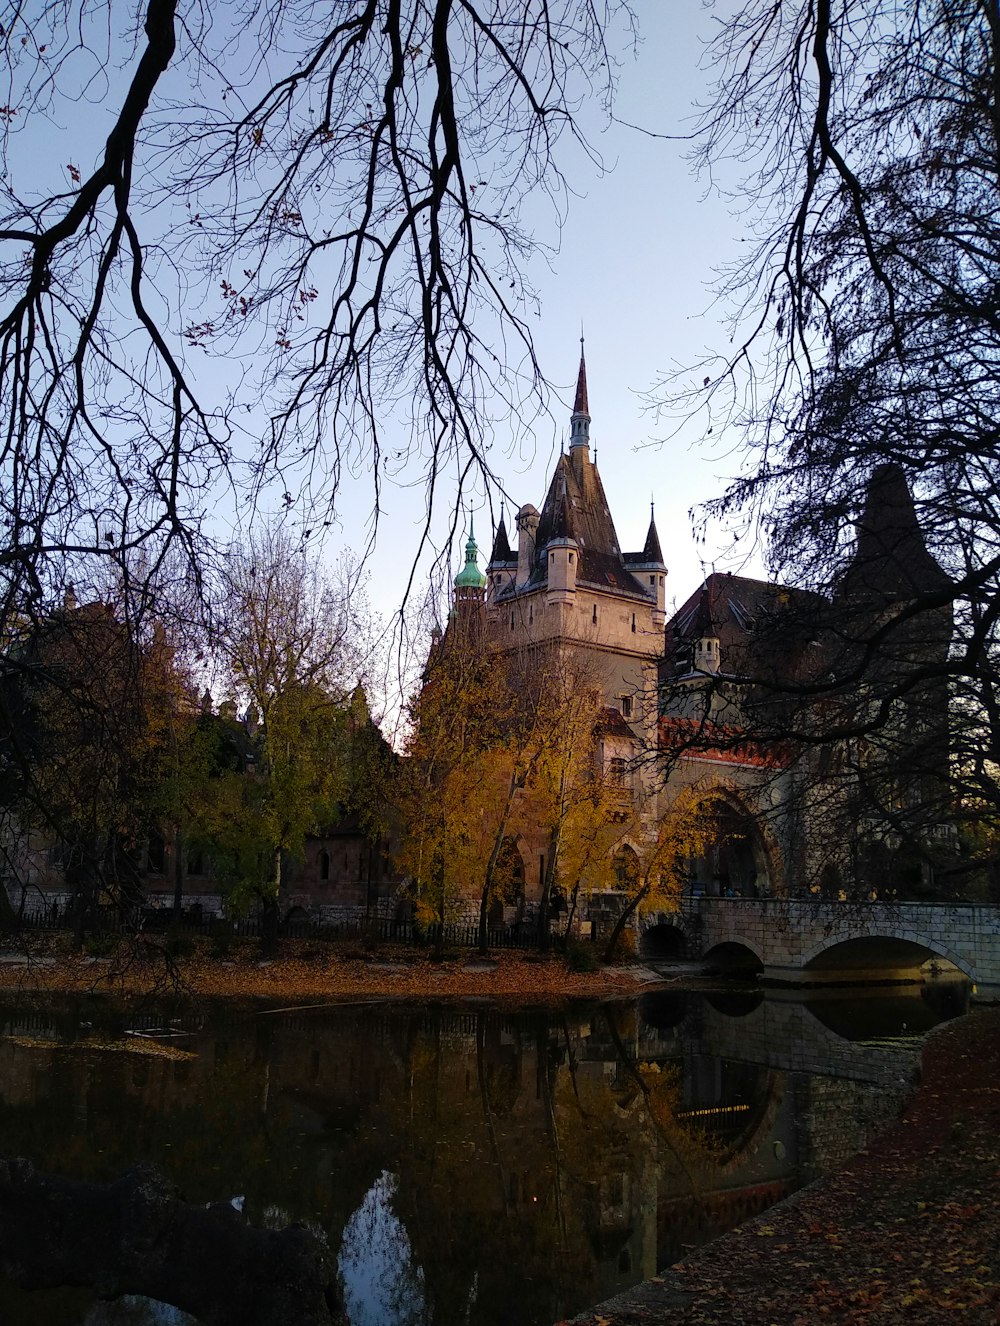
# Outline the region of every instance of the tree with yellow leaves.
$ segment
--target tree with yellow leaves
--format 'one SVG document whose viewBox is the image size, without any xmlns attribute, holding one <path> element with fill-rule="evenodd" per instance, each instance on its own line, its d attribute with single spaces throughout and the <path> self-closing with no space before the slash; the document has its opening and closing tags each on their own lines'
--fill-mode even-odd
<svg viewBox="0 0 1000 1326">
<path fill-rule="evenodd" d="M 530 684 L 530 672 L 516 669 L 465 623 L 456 622 L 432 646 L 421 688 L 411 706 L 412 733 L 404 768 L 403 814 L 405 830 L 398 862 L 414 883 L 418 915 L 427 923 L 442 928 L 462 904 L 478 898 L 480 950 L 487 950 L 489 906 L 510 887 L 503 846 L 517 820 L 519 795 L 527 783 L 536 754 L 540 710 Z"/>
<path fill-rule="evenodd" d="M 606 773 L 598 761 L 597 737 L 605 717 L 598 681 L 585 665 L 569 661 L 552 651 L 540 685 L 539 704 L 545 716 L 527 790 L 525 810 L 546 835 L 547 847 L 539 910 L 539 942 L 547 947 L 555 890 L 572 897 L 610 886 L 613 856 L 631 825 L 635 814 L 631 791 Z"/>
<path fill-rule="evenodd" d="M 648 852 L 636 859 L 636 869 L 620 871 L 618 878 L 624 904 L 606 944 L 603 958 L 607 963 L 613 960 L 624 930 L 636 913 L 653 910 L 677 911 L 687 878 L 689 863 L 705 853 L 717 836 L 717 825 L 701 789 L 694 787 L 680 792 L 672 801 L 658 828 L 656 842 Z"/>
<path fill-rule="evenodd" d="M 405 838 L 399 864 L 415 883 L 418 911 L 430 924 L 441 925 L 464 904 L 477 900 L 479 951 L 488 949 L 490 909 L 495 902 L 514 900 L 516 853 L 509 851 L 514 838 L 543 833 L 547 848 L 539 912 L 540 941 L 547 942 L 554 889 L 591 891 L 610 884 L 613 854 L 635 814 L 628 791 L 606 776 L 598 764 L 595 738 L 605 714 L 597 681 L 554 651 L 497 649 L 474 625 L 474 619 L 456 619 L 432 648 L 421 689 L 411 709 L 413 734 L 406 763 Z"/>
</svg>

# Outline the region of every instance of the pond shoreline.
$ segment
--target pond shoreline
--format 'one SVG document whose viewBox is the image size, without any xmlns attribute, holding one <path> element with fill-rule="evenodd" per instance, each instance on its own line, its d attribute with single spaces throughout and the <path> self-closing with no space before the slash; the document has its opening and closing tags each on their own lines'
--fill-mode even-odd
<svg viewBox="0 0 1000 1326">
<path fill-rule="evenodd" d="M 658 976 L 637 962 L 598 967 L 592 971 L 573 970 L 562 956 L 500 951 L 484 959 L 471 950 L 436 961 L 423 949 L 383 947 L 368 953 L 329 944 L 284 940 L 275 959 L 261 958 L 259 943 L 236 945 L 224 956 L 210 953 L 202 943 L 190 953 L 170 955 L 156 941 L 126 942 L 114 953 L 102 957 L 65 951 L 65 946 L 37 941 L 25 949 L 9 946 L 0 955 L 0 992 L 34 996 L 45 995 L 99 994 L 127 998 L 153 995 L 197 999 L 283 1002 L 289 1004 L 321 1001 L 333 1003 L 373 998 L 435 1002 L 486 999 L 506 1004 L 556 1005 L 575 1000 L 631 998 L 646 990 L 669 988 L 676 982 Z"/>
<path fill-rule="evenodd" d="M 950 1318 L 968 1326 L 996 1326 L 1000 1308 L 1000 1009 L 976 1010 L 933 1031 L 924 1047 L 921 1084 L 897 1125 L 836 1172 L 798 1191 L 779 1205 L 702 1248 L 654 1279 L 572 1318 L 573 1326 L 779 1326 L 812 1326 L 818 1321 L 845 1326 L 905 1321 L 912 1326 L 936 1326 Z"/>
</svg>

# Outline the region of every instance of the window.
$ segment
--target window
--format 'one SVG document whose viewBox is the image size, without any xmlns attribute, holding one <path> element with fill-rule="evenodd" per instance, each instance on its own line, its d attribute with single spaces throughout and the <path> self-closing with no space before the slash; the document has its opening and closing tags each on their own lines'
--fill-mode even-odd
<svg viewBox="0 0 1000 1326">
<path fill-rule="evenodd" d="M 621 890 L 629 889 L 639 882 L 639 861 L 636 853 L 630 846 L 624 845 L 615 856 L 613 864 L 616 883 L 616 887 Z"/>
<path fill-rule="evenodd" d="M 596 624 L 598 619 L 597 614 L 597 607 L 596 602 L 593 606 L 592 615 L 592 623 Z"/>
<path fill-rule="evenodd" d="M 328 852 L 324 850 L 319 853 L 319 877 L 321 881 L 328 881 L 330 877 L 330 856 Z"/>
<path fill-rule="evenodd" d="M 655 582 L 656 580 L 655 576 L 649 576 L 649 582 L 650 586 L 655 586 Z"/>
<path fill-rule="evenodd" d="M 150 834 L 147 846 L 147 870 L 152 873 L 164 874 L 166 850 L 164 838 L 158 833 L 154 832 Z"/>
<path fill-rule="evenodd" d="M 629 695 L 624 695 L 620 697 L 621 713 L 624 718 L 629 719 L 632 717 L 633 709 L 633 698 Z"/>
<path fill-rule="evenodd" d="M 612 757 L 608 763 L 608 775 L 610 783 L 620 786 L 624 785 L 626 779 L 627 767 L 627 761 L 621 757 Z"/>
<path fill-rule="evenodd" d="M 572 565 L 574 564 L 574 554 L 570 551 L 568 558 L 569 564 Z"/>
<path fill-rule="evenodd" d="M 637 629 L 636 620 L 636 616 L 633 612 L 631 622 L 631 632 L 636 633 Z"/>
</svg>

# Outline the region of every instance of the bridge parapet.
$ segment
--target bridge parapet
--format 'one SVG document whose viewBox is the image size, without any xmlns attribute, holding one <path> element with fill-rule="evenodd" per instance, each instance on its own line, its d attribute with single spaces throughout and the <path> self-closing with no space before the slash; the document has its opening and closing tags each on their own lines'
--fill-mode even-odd
<svg viewBox="0 0 1000 1326">
<path fill-rule="evenodd" d="M 777 898 L 743 899 L 687 897 L 682 906 L 689 934 L 698 934 L 702 958 L 724 945 L 738 945 L 755 955 L 765 979 L 796 984 L 917 978 L 923 962 L 936 957 L 953 964 L 977 986 L 979 997 L 1000 998 L 1000 908 L 970 904 L 933 904 L 902 902 L 847 902 Z"/>
</svg>

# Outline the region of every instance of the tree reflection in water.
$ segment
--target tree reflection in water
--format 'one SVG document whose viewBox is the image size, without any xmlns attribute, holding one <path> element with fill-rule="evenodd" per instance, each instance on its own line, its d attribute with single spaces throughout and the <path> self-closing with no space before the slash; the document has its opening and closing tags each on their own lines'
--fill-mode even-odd
<svg viewBox="0 0 1000 1326">
<path fill-rule="evenodd" d="M 344 1306 L 352 1326 L 417 1326 L 424 1318 L 423 1278 L 419 1268 L 414 1268 L 410 1244 L 405 1229 L 391 1208 L 397 1184 L 392 1175 L 384 1171 L 365 1195 L 360 1205 L 345 1225 L 338 1263 L 343 1288 Z"/>
<path fill-rule="evenodd" d="M 197 1326 L 196 1319 L 173 1306 L 142 1297 L 129 1295 L 111 1302 L 95 1304 L 86 1315 L 83 1326 Z"/>
<path fill-rule="evenodd" d="M 195 1204 L 230 1203 L 239 1194 L 250 1227 L 300 1222 L 317 1235 L 335 1257 L 350 1326 L 544 1326 L 612 1295 L 844 1159 L 897 1111 L 919 1044 L 853 1041 L 836 1019 L 788 998 L 702 998 L 673 992 L 668 998 L 554 1016 L 484 1008 L 349 1008 L 281 1013 L 158 1011 L 159 1026 L 174 1014 L 188 1028 L 187 1053 L 174 1060 L 103 1051 L 94 1038 L 121 1043 L 124 1013 L 96 1003 L 52 1012 L 0 1006 L 0 1131 L 7 1153 L 27 1156 L 42 1171 L 105 1184 L 139 1161 L 153 1164 Z M 57 1299 L 58 1289 L 20 1295 L 0 1276 L 0 1320 L 57 1326 L 170 1326 L 182 1320 L 149 1303 Z"/>
</svg>

